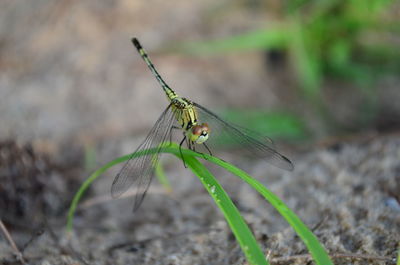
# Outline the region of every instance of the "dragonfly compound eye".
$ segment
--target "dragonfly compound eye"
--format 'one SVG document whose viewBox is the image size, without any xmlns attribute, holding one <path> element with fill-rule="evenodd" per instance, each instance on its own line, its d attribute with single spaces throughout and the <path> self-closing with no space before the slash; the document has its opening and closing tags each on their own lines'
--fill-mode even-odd
<svg viewBox="0 0 400 265">
<path fill-rule="evenodd" d="M 203 130 L 202 126 L 198 125 L 196 125 L 192 127 L 192 134 L 198 136 L 200 136 L 201 135 Z"/>
<path fill-rule="evenodd" d="M 210 131 L 210 129 L 207 123 L 203 123 L 201 126 L 202 128 L 203 134 L 208 134 Z"/>
<path fill-rule="evenodd" d="M 202 144 L 203 143 L 208 139 L 209 135 L 209 131 L 208 127 L 203 124 L 201 125 L 196 125 L 192 127 L 191 131 L 191 135 L 189 135 L 189 139 L 194 142 L 198 144 Z"/>
</svg>

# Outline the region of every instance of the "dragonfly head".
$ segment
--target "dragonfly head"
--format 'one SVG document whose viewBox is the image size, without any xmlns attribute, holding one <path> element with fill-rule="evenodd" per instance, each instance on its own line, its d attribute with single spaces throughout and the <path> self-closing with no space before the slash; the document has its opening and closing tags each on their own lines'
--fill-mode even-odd
<svg viewBox="0 0 400 265">
<path fill-rule="evenodd" d="M 190 140 L 198 144 L 202 144 L 203 143 L 207 140 L 209 136 L 210 130 L 207 123 L 203 123 L 200 125 L 196 125 L 191 128 L 189 132 L 189 136 Z"/>
</svg>

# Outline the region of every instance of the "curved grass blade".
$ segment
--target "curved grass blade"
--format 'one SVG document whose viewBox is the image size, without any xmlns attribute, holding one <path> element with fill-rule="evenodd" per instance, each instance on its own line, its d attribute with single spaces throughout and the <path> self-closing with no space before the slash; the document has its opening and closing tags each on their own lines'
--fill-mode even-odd
<svg viewBox="0 0 400 265">
<path fill-rule="evenodd" d="M 249 263 L 255 265 L 267 265 L 269 264 L 248 226 L 231 200 L 225 191 L 208 169 L 192 156 L 185 156 L 185 162 L 192 171 L 201 181 L 203 185 L 212 197 L 217 205 L 224 215 L 226 220 L 239 243 Z M 179 158 L 180 158 L 180 154 L 174 154 Z"/>
<path fill-rule="evenodd" d="M 400 265 L 400 243 L 399 246 L 398 252 L 396 265 Z"/>
<path fill-rule="evenodd" d="M 333 265 L 326 251 L 319 242 L 316 237 L 301 220 L 301 219 L 274 194 L 270 191 L 261 183 L 240 169 L 224 161 L 212 156 L 205 154 L 198 154 L 189 150 L 185 150 L 185 154 L 189 153 L 194 156 L 203 158 L 217 165 L 222 167 L 235 175 L 239 177 L 250 185 L 266 199 L 285 219 L 292 227 L 303 241 L 309 250 L 316 263 L 320 265 Z M 164 149 L 163 151 L 168 151 Z"/>
<path fill-rule="evenodd" d="M 181 149 L 185 157 L 185 161 L 191 170 L 198 176 L 205 187 L 213 198 L 224 214 L 231 228 L 243 250 L 250 263 L 256 265 L 267 265 L 269 264 L 266 259 L 250 230 L 235 206 L 226 193 L 222 188 L 215 178 L 194 156 L 202 157 L 201 154 L 185 149 Z M 69 210 L 67 222 L 67 231 L 72 232 L 73 219 L 78 203 L 85 192 L 92 183 L 94 181 L 107 170 L 112 167 L 127 160 L 145 155 L 153 154 L 157 154 L 158 151 L 170 153 L 181 159 L 179 148 L 174 142 L 170 147 L 155 148 L 123 156 L 116 159 L 108 163 L 96 171 L 83 183 L 74 197 Z"/>
<path fill-rule="evenodd" d="M 331 265 L 333 264 L 326 252 L 315 236 L 304 224 L 280 199 L 266 188 L 259 182 L 243 171 L 228 163 L 213 156 L 197 153 L 187 149 L 182 149 L 182 152 L 185 157 L 185 161 L 189 157 L 196 157 L 203 158 L 223 168 L 236 175 L 245 181 L 258 191 L 267 200 L 271 203 L 293 228 L 306 245 L 315 261 L 318 265 Z M 179 148 L 174 142 L 169 145 L 165 145 L 161 149 L 156 148 L 120 157 L 110 162 L 92 174 L 82 185 L 74 197 L 70 207 L 67 223 L 67 231 L 72 231 L 72 223 L 77 204 L 86 190 L 94 180 L 111 167 L 115 165 L 123 162 L 133 157 L 138 157 L 145 154 L 154 154 L 158 152 L 170 153 L 180 158 Z"/>
<path fill-rule="evenodd" d="M 276 24 L 272 27 L 267 29 L 260 29 L 239 35 L 219 40 L 200 42 L 190 42 L 184 43 L 176 47 L 171 47 L 170 50 L 175 51 L 184 52 L 195 55 L 210 55 L 218 53 L 219 54 L 231 52 L 258 50 L 264 51 L 268 49 L 285 49 L 290 43 L 290 36 L 287 32 L 287 27 L 283 24 Z"/>
<path fill-rule="evenodd" d="M 161 162 L 163 161 L 159 161 L 156 166 L 155 169 L 155 174 L 159 183 L 161 183 L 161 184 L 168 193 L 172 193 L 173 190 L 169 180 L 164 171 L 164 169 L 162 164 Z"/>
<path fill-rule="evenodd" d="M 400 243 L 399 245 L 398 254 L 397 259 L 397 263 L 395 264 L 400 265 Z"/>
<path fill-rule="evenodd" d="M 251 186 L 265 198 L 285 219 L 292 227 L 296 232 L 299 237 L 300 237 L 307 247 L 316 263 L 320 265 L 333 265 L 326 251 L 322 246 L 316 237 L 309 229 L 293 211 L 288 207 L 284 204 L 282 200 L 270 191 L 261 183 L 249 175 L 245 172 L 234 166 L 226 162 L 214 157 L 206 157 L 207 160 L 216 164 L 224 168 L 235 175 L 239 177 L 246 182 Z"/>
</svg>

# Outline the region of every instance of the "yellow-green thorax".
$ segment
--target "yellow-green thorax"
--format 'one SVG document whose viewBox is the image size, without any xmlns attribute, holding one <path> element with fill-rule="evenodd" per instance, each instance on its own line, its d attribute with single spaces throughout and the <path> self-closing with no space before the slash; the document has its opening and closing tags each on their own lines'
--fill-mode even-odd
<svg viewBox="0 0 400 265">
<path fill-rule="evenodd" d="M 203 143 L 208 139 L 209 135 L 209 130 L 208 125 L 204 123 L 200 125 L 198 123 L 198 118 L 196 109 L 192 102 L 188 99 L 179 97 L 171 90 L 174 96 L 172 98 L 167 92 L 167 95 L 173 105 L 171 106 L 177 120 L 181 127 L 185 132 L 185 134 L 189 141 L 199 144 Z"/>
<path fill-rule="evenodd" d="M 175 116 L 182 129 L 186 131 L 191 129 L 193 126 L 197 125 L 197 114 L 196 110 L 191 101 L 188 100 L 184 98 L 178 97 L 174 92 L 174 97 L 171 98 L 167 93 L 167 95 L 170 100 L 172 104 L 172 110 L 175 114 Z"/>
</svg>

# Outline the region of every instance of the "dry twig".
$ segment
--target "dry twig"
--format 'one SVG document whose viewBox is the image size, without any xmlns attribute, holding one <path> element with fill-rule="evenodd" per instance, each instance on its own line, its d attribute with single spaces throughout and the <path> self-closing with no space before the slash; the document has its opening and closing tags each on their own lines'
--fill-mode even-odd
<svg viewBox="0 0 400 265">
<path fill-rule="evenodd" d="M 19 260 L 22 264 L 26 264 L 26 263 L 21 252 L 19 250 L 11 236 L 1 219 L 0 220 L 0 228 L 4 235 L 7 240 L 11 246 L 14 251 L 14 254 L 16 255 L 18 262 Z"/>
</svg>

